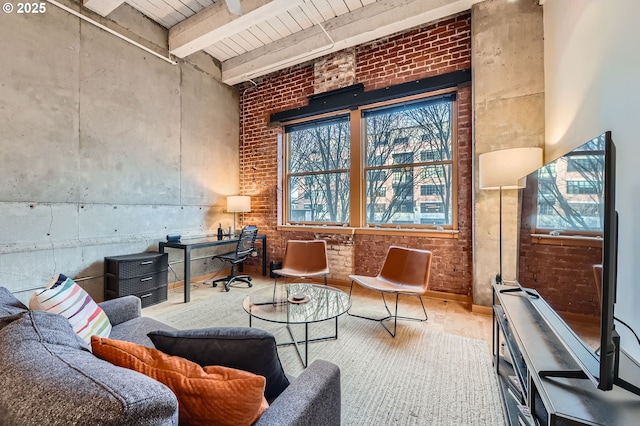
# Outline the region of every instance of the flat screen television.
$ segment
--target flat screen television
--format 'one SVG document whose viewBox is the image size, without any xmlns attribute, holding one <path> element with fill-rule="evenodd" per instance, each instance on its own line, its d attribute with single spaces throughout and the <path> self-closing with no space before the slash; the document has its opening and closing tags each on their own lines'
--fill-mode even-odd
<svg viewBox="0 0 640 426">
<path fill-rule="evenodd" d="M 521 205 L 517 285 L 531 295 L 526 289 L 534 289 L 554 311 L 553 320 L 562 322 L 570 328 L 576 338 L 565 344 L 580 366 L 580 371 L 544 372 L 548 376 L 589 378 L 600 390 L 611 390 L 615 383 L 637 394 L 640 390 L 618 377 L 619 341 L 614 322 L 614 307 L 616 295 L 618 220 L 615 204 L 615 184 L 616 150 L 610 132 L 605 132 L 526 176 L 520 196 Z"/>
</svg>

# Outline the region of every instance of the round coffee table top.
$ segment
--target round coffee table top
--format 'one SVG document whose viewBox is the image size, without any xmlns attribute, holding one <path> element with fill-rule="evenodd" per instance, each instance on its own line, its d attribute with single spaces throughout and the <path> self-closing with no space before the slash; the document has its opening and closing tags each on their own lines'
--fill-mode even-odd
<svg viewBox="0 0 640 426">
<path fill-rule="evenodd" d="M 272 322 L 293 324 L 319 322 L 334 318 L 346 312 L 350 306 L 349 296 L 343 291 L 333 287 L 322 285 L 294 283 L 295 284 L 277 284 L 275 294 L 272 286 L 266 287 L 249 294 L 243 301 L 243 309 L 253 317 Z"/>
</svg>

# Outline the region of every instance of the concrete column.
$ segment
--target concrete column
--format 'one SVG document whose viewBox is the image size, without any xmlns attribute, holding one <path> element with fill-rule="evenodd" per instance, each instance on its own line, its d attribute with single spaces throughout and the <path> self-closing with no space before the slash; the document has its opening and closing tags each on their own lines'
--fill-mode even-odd
<svg viewBox="0 0 640 426">
<path fill-rule="evenodd" d="M 495 190 L 479 190 L 478 185 L 478 155 L 501 149 L 531 146 L 544 147 L 544 77 L 543 54 L 543 20 L 542 7 L 533 1 L 488 0 L 474 5 L 472 9 L 472 48 L 474 123 L 474 165 L 475 169 L 474 224 L 474 270 L 473 303 L 477 305 L 491 305 L 491 282 L 499 270 L 500 215 L 499 206 L 500 191 Z M 503 280 L 514 280 L 517 274 L 518 206 L 518 190 L 505 190 L 503 194 L 502 223 L 503 259 Z"/>
</svg>

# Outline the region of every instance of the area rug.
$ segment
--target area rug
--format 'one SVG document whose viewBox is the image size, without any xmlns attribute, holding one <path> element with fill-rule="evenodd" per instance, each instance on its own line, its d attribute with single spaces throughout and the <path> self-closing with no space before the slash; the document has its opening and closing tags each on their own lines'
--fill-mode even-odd
<svg viewBox="0 0 640 426">
<path fill-rule="evenodd" d="M 342 425 L 504 425 L 497 381 L 493 370 L 487 342 L 448 334 L 430 328 L 429 322 L 400 321 L 396 338 L 392 338 L 378 323 L 344 315 L 339 318 L 339 339 L 309 344 L 310 363 L 315 359 L 325 359 L 338 365 L 341 370 L 342 398 Z M 179 329 L 185 329 L 221 326 L 248 326 L 248 316 L 242 308 L 242 298 L 255 289 L 235 288 L 228 293 L 213 290 L 211 298 L 186 305 L 178 311 L 166 314 L 153 315 L 155 318 Z M 288 374 L 297 375 L 304 369 L 293 346 L 279 347 L 279 354 L 285 370 Z M 273 332 L 278 342 L 290 340 L 285 326 L 253 319 L 253 326 Z M 332 334 L 334 325 L 333 321 L 309 325 L 311 337 L 318 337 Z M 300 338 L 304 329 L 294 329 Z M 359 302 L 354 299 L 354 310 Z"/>
</svg>

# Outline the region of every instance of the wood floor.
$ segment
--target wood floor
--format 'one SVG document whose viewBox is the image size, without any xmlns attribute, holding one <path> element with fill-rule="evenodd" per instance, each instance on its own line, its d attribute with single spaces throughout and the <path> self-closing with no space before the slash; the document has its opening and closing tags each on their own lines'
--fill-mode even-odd
<svg viewBox="0 0 640 426">
<path fill-rule="evenodd" d="M 468 306 L 457 302 L 423 297 L 423 301 L 429 317 L 428 324 L 437 330 L 450 334 L 487 341 L 487 350 L 491 351 L 492 321 L 491 316 L 486 314 L 471 312 Z M 183 303 L 184 298 L 183 287 L 169 288 L 169 296 L 166 302 L 143 309 L 143 316 L 154 317 L 181 310 L 188 309 L 188 304 Z M 213 289 L 209 280 L 207 283 L 199 282 L 191 284 L 190 298 L 192 303 L 224 293 L 222 286 Z M 375 304 L 382 304 L 379 293 L 370 292 L 355 285 L 353 293 L 354 301 Z M 268 277 L 253 276 L 254 287 L 273 286 L 273 279 Z M 408 296 L 405 300 L 401 295 L 400 300 L 400 310 L 403 303 L 417 303 L 417 298 Z M 232 288 L 231 291 L 249 291 L 248 289 Z M 339 287 L 344 291 L 349 292 L 349 287 Z"/>
</svg>

